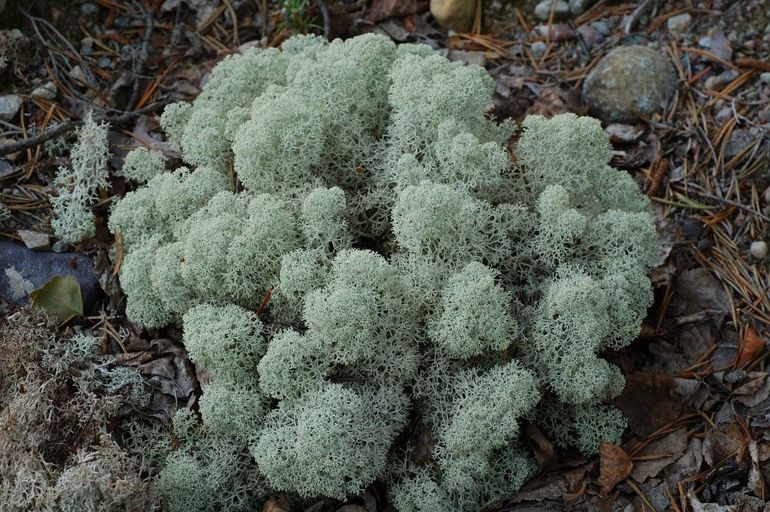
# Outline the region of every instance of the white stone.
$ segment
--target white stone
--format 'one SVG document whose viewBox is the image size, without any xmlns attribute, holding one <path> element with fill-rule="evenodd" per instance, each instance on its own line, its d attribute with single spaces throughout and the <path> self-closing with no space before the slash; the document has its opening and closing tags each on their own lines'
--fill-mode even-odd
<svg viewBox="0 0 770 512">
<path fill-rule="evenodd" d="M 45 84 L 34 89 L 31 93 L 31 97 L 38 97 L 43 98 L 48 100 L 52 100 L 56 97 L 57 91 L 56 85 L 52 81 Z"/>
<path fill-rule="evenodd" d="M 768 253 L 768 244 L 764 241 L 755 241 L 751 243 L 750 252 L 753 257 L 757 259 L 762 259 L 766 257 Z"/>
<path fill-rule="evenodd" d="M 71 69 L 69 73 L 69 77 L 76 82 L 81 85 L 87 85 L 87 79 L 82 69 L 78 64 Z"/>
</svg>

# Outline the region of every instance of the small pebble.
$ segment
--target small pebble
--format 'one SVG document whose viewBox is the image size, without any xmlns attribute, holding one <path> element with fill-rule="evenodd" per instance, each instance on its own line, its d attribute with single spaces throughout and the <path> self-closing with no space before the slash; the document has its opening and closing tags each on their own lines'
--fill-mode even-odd
<svg viewBox="0 0 770 512">
<path fill-rule="evenodd" d="M 545 53 L 547 49 L 547 44 L 541 41 L 538 41 L 531 44 L 530 50 L 533 57 L 538 58 L 542 57 Z"/>
<path fill-rule="evenodd" d="M 719 110 L 715 116 L 716 121 L 721 124 L 727 122 L 733 115 L 733 110 L 729 107 L 724 107 Z"/>
<path fill-rule="evenodd" d="M 53 252 L 58 253 L 70 252 L 74 248 L 68 243 L 60 240 L 53 243 L 51 248 Z"/>
<path fill-rule="evenodd" d="M 753 258 L 758 259 L 762 259 L 766 257 L 768 252 L 768 244 L 764 241 L 755 241 L 751 243 L 750 252 Z"/>
<path fill-rule="evenodd" d="M 687 29 L 691 25 L 692 18 L 690 14 L 685 13 L 679 15 L 673 16 L 667 20 L 668 31 L 675 35 L 682 35 Z"/>
<path fill-rule="evenodd" d="M 760 79 L 763 83 L 768 84 L 770 84 L 770 72 L 764 72 L 760 74 Z"/>
<path fill-rule="evenodd" d="M 545 38 L 549 38 L 551 42 L 562 42 L 574 39 L 576 35 L 575 32 L 570 25 L 562 23 L 547 25 L 539 25 L 535 27 L 533 31 L 536 36 Z"/>
<path fill-rule="evenodd" d="M 83 3 L 80 7 L 80 11 L 83 16 L 89 16 L 97 13 L 98 12 L 98 8 L 95 4 L 89 3 Z"/>
<path fill-rule="evenodd" d="M 584 12 L 594 4 L 596 0 L 569 0 L 570 12 L 574 15 L 579 15 Z"/>
<path fill-rule="evenodd" d="M 730 371 L 724 374 L 723 380 L 731 384 L 738 384 L 742 382 L 746 379 L 747 375 L 746 371 L 742 369 Z"/>
<path fill-rule="evenodd" d="M 81 52 L 86 53 L 92 53 L 93 51 L 94 39 L 90 37 L 85 37 L 81 39 Z"/>
<path fill-rule="evenodd" d="M 130 19 L 124 16 L 117 16 L 113 22 L 113 26 L 118 29 L 128 28 L 130 24 Z"/>
<path fill-rule="evenodd" d="M 38 97 L 43 98 L 48 100 L 52 100 L 56 97 L 57 91 L 56 85 L 52 81 L 45 84 L 34 89 L 31 93 L 31 97 Z"/>
<path fill-rule="evenodd" d="M 79 65 L 75 65 L 69 72 L 69 77 L 74 81 L 81 85 L 85 85 L 87 83 L 87 79 L 82 69 Z"/>
<path fill-rule="evenodd" d="M 569 16 L 570 12 L 570 7 L 568 3 L 562 0 L 544 0 L 537 4 L 534 10 L 535 16 L 539 19 L 544 21 L 548 20 L 553 8 L 554 18 L 555 20 L 559 19 L 559 20 Z"/>
<path fill-rule="evenodd" d="M 732 81 L 738 77 L 738 73 L 733 70 L 728 70 L 718 75 L 709 77 L 705 82 L 706 89 L 717 90 L 721 89 L 723 87 L 728 83 Z"/>
</svg>

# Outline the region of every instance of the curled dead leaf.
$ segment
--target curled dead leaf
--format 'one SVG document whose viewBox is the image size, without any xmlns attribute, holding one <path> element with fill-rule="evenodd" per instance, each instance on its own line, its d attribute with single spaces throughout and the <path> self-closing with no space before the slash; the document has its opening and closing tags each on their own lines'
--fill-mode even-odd
<svg viewBox="0 0 770 512">
<path fill-rule="evenodd" d="M 753 327 L 749 325 L 746 329 L 740 343 L 739 348 L 732 366 L 735 369 L 744 368 L 758 357 L 765 347 L 765 340 L 761 337 L 759 335 Z"/>
<path fill-rule="evenodd" d="M 609 494 L 617 484 L 629 477 L 633 469 L 633 464 L 624 450 L 619 446 L 605 442 L 600 443 L 600 475 L 598 481 L 601 487 L 601 491 L 603 495 Z"/>
</svg>

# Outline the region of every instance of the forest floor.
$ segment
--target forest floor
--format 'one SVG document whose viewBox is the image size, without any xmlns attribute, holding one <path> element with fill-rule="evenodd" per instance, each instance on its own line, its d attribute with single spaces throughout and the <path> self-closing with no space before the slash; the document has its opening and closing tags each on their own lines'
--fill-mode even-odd
<svg viewBox="0 0 770 512">
<path fill-rule="evenodd" d="M 633 174 L 653 203 L 660 241 L 660 258 L 651 275 L 657 297 L 636 343 L 621 352 L 605 355 L 626 373 L 628 384 L 616 403 L 629 418 L 630 427 L 621 446 L 606 445 L 594 459 L 557 450 L 533 424 L 526 427 L 526 438 L 537 454 L 540 471 L 518 494 L 500 505 L 500 510 L 770 511 L 770 377 L 767 371 L 770 307 L 767 246 L 770 236 L 770 3 L 764 0 L 599 1 L 579 15 L 560 22 L 536 20 L 532 1 L 487 1 L 474 33 L 448 33 L 431 18 L 427 1 L 349 0 L 342 2 L 285 1 L 280 5 L 265 1 L 31 1 L 25 10 L 10 2 L 0 16 L 0 50 L 6 59 L 0 81 L 0 199 L 13 216 L 0 227 L 0 238 L 51 247 L 51 254 L 73 251 L 96 255 L 95 279 L 107 305 L 81 321 L 105 335 L 107 353 L 154 354 L 136 359 L 122 358 L 149 378 L 170 378 L 176 389 L 158 385 L 148 414 L 163 418 L 174 412 L 179 390 L 190 399 L 198 390 L 188 362 L 175 355 L 180 333 L 170 331 L 149 339 L 118 314 L 123 299 L 107 255 L 113 242 L 104 222 L 112 197 L 124 195 L 126 183 L 119 171 L 112 174 L 110 191 L 97 206 L 97 236 L 71 248 L 51 236 L 49 199 L 55 170 L 68 161 L 56 143 L 76 128 L 88 109 L 111 126 L 112 169 L 119 170 L 126 151 L 139 145 L 162 151 L 173 160 L 180 155 L 163 140 L 156 117 L 167 103 L 195 98 L 211 69 L 223 56 L 253 46 L 277 46 L 292 33 L 313 32 L 339 38 L 367 32 L 383 33 L 397 42 L 426 42 L 452 59 L 483 65 L 497 81 L 493 113 L 519 121 L 529 114 L 589 113 L 581 94 L 587 74 L 616 46 L 636 44 L 651 46 L 669 58 L 676 72 L 675 92 L 659 111 L 634 122 L 607 125 L 614 148 L 613 165 Z M 348 504 L 370 512 L 372 499 Z M 0 315 L 11 308 L 0 301 Z"/>
</svg>

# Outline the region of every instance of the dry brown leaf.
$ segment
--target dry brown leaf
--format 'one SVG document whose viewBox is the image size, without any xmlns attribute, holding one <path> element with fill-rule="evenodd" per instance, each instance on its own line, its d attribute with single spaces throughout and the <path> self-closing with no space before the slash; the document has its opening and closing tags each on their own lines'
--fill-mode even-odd
<svg viewBox="0 0 770 512">
<path fill-rule="evenodd" d="M 702 451 L 703 459 L 709 467 L 714 467 L 726 459 L 736 457 L 744 448 L 744 443 L 742 439 L 741 433 L 731 429 L 727 432 L 723 432 L 716 428 L 711 428 L 705 435 L 702 445 Z"/>
<path fill-rule="evenodd" d="M 601 487 L 601 491 L 603 495 L 608 495 L 614 488 L 619 483 L 629 477 L 633 469 L 633 464 L 624 450 L 619 446 L 603 441 L 600 445 L 600 475 L 598 481 Z"/>
<path fill-rule="evenodd" d="M 551 467 L 556 463 L 557 459 L 552 443 L 547 439 L 539 428 L 532 423 L 528 423 L 525 432 L 525 437 L 528 443 L 532 448 L 538 467 L 542 470 Z"/>
<path fill-rule="evenodd" d="M 734 369 L 744 368 L 750 363 L 757 358 L 764 349 L 765 345 L 765 340 L 759 336 L 759 335 L 753 327 L 749 325 L 746 329 L 740 343 L 733 366 Z"/>
<path fill-rule="evenodd" d="M 547 88 L 542 90 L 534 104 L 528 109 L 527 113 L 531 115 L 535 114 L 550 118 L 563 113 L 568 112 L 557 90 L 551 88 Z"/>
<path fill-rule="evenodd" d="M 649 478 L 657 476 L 661 471 L 681 458 L 688 446 L 688 441 L 687 429 L 683 428 L 670 433 L 666 436 L 649 444 L 639 453 L 634 455 L 640 459 L 635 462 L 631 475 L 634 480 L 640 483 L 644 483 Z"/>
<path fill-rule="evenodd" d="M 289 512 L 290 508 L 286 499 L 282 497 L 283 498 L 279 498 L 271 497 L 265 504 L 261 512 Z"/>
<path fill-rule="evenodd" d="M 676 394 L 676 382 L 671 375 L 655 372 L 639 372 L 631 375 L 627 378 L 626 386 L 620 396 L 616 398 L 615 403 L 629 420 L 629 425 L 633 432 L 642 437 L 649 435 L 664 426 L 674 421 L 679 417 L 683 406 Z"/>
</svg>

